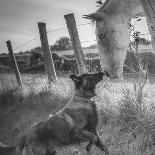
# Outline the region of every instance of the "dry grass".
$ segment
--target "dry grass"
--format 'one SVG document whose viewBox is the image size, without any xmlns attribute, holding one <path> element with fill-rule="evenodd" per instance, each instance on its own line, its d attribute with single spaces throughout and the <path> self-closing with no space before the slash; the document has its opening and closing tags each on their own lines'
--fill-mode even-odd
<svg viewBox="0 0 155 155">
<path fill-rule="evenodd" d="M 97 91 L 98 96 L 94 98 L 94 100 L 98 106 L 100 120 L 98 130 L 100 136 L 103 142 L 105 142 L 109 149 L 110 155 L 151 155 L 155 154 L 154 146 L 155 142 L 155 107 L 154 102 L 148 91 L 144 88 L 140 93 L 137 82 L 135 85 L 131 84 L 126 84 L 126 88 L 122 83 L 112 83 L 108 81 L 104 81 L 99 84 L 96 91 Z M 4 76 L 0 76 L 0 78 L 7 79 L 7 81 L 1 80 L 0 101 L 0 140 L 8 144 L 14 144 L 20 134 L 36 122 L 43 120 L 48 117 L 49 113 L 53 114 L 63 108 L 69 100 L 72 93 L 73 87 L 72 82 L 68 79 L 60 78 L 58 84 L 54 86 L 48 87 L 47 83 L 47 79 L 42 75 L 34 75 L 36 76 L 28 75 L 24 75 L 23 78 L 24 84 L 22 89 L 16 89 L 15 81 L 9 74 Z M 85 155 L 85 144 L 79 146 L 73 146 L 64 148 L 58 151 L 58 155 L 67 154 L 72 154 Z M 104 154 L 94 146 L 90 154 L 95 155 Z"/>
</svg>

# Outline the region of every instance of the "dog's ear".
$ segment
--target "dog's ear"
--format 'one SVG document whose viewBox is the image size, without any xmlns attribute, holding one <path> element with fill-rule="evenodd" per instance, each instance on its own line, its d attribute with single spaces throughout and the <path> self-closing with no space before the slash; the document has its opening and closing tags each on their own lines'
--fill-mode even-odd
<svg viewBox="0 0 155 155">
<path fill-rule="evenodd" d="M 77 83 L 81 82 L 82 78 L 81 80 L 81 77 L 75 74 L 71 74 L 70 77 L 75 83 Z"/>
</svg>

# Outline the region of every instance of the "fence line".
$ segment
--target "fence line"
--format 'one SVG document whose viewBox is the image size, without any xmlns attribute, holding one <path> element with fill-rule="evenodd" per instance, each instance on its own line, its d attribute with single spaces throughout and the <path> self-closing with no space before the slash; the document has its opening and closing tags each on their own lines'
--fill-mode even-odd
<svg viewBox="0 0 155 155">
<path fill-rule="evenodd" d="M 68 28 L 66 27 L 62 27 L 64 28 L 60 28 L 47 31 L 47 33 L 49 33 L 59 31 L 66 29 Z"/>
<path fill-rule="evenodd" d="M 39 39 L 39 35 L 37 35 L 37 36 L 33 38 L 30 40 L 29 40 L 22 44 L 18 46 L 13 49 L 14 51 L 22 47 L 23 47 L 33 41 L 37 39 Z M 58 31 L 65 30 L 66 29 L 67 31 L 67 27 L 63 27 L 61 28 L 49 30 L 48 29 L 47 33 L 57 32 Z M 83 23 L 81 24 L 77 24 L 76 26 L 78 27 L 92 24 L 90 23 Z"/>
<path fill-rule="evenodd" d="M 14 50 L 14 51 L 22 47 L 23 47 L 33 41 L 37 39 L 39 39 L 39 35 L 37 35 L 37 36 L 33 38 L 30 40 L 29 40 L 22 44 L 12 49 Z M 67 29 L 67 27 L 63 27 L 61 28 L 50 30 L 48 30 L 47 33 L 50 33 L 60 31 L 66 29 Z M 75 25 L 78 27 L 87 25 L 91 25 L 93 23 L 90 22 L 88 23 L 84 23 Z M 144 36 L 154 34 L 152 33 L 141 33 L 138 35 L 140 35 Z M 81 43 L 89 42 L 93 42 L 97 40 L 88 40 L 86 41 L 82 41 Z M 155 42 L 151 42 L 149 43 L 153 43 Z M 143 13 L 145 12 L 140 12 Z M 155 30 L 153 30 L 154 31 L 155 33 Z M 102 12 L 101 10 L 100 12 Z M 149 12 L 151 12 L 150 10 Z"/>
<path fill-rule="evenodd" d="M 21 45 L 14 48 L 13 49 L 14 51 L 22 47 L 23 47 L 33 41 L 40 38 L 39 37 L 38 35 L 37 37 L 35 37 L 32 39 L 22 44 Z M 86 43 L 90 43 L 90 42 L 94 43 L 92 42 L 97 42 L 97 40 L 88 40 L 80 42 L 81 44 Z M 148 35 L 152 33 L 148 33 L 146 34 L 139 34 L 142 35 Z M 150 41 L 150 43 L 155 43 L 155 41 Z M 131 34 L 130 36 L 134 38 Z M 47 34 L 49 32 L 48 30 Z"/>
<path fill-rule="evenodd" d="M 32 39 L 24 43 L 17 47 L 16 47 L 13 49 L 14 51 L 22 47 L 23 47 L 33 41 L 39 38 L 39 34 L 37 37 L 35 37 Z"/>
<path fill-rule="evenodd" d="M 80 42 L 79 37 L 77 32 L 76 36 L 75 33 L 72 33 L 76 30 L 74 28 L 73 30 L 73 25 L 74 25 L 75 28 L 80 26 L 83 26 L 93 24 L 91 23 L 84 23 L 76 25 L 76 23 L 75 21 L 75 24 L 72 24 L 71 23 L 71 18 L 69 18 L 69 22 L 68 23 L 66 19 L 67 25 L 67 27 L 64 27 L 60 28 L 47 31 L 46 32 L 46 28 L 43 34 L 39 28 L 41 43 L 43 50 L 44 51 L 48 51 L 48 53 L 50 53 L 50 51 L 47 39 L 47 33 L 50 33 L 60 31 L 68 28 L 68 29 L 74 50 L 74 51 L 78 51 L 76 52 L 75 53 L 75 57 L 79 57 L 77 58 L 76 59 L 77 65 L 78 67 L 82 67 L 85 65 L 81 65 L 80 66 L 81 62 L 84 62 L 84 58 L 82 61 L 82 53 L 83 54 L 81 45 L 79 44 L 82 43 L 95 42 L 98 40 L 88 40 Z M 28 41 L 24 43 L 19 46 L 16 47 L 12 50 L 16 50 L 22 47 L 39 38 L 39 35 L 37 35 L 37 36 Z M 144 34 L 140 33 L 139 35 L 149 35 L 152 33 L 148 33 Z M 49 65 L 53 60 L 48 60 L 44 62 L 48 62 Z M 47 57 L 47 54 L 45 57 L 45 52 L 43 52 L 44 54 L 44 58 L 49 58 L 49 54 Z M 46 70 L 50 70 L 51 72 L 51 69 L 47 69 L 47 67 L 46 68 Z M 131 69 L 130 67 L 126 65 L 129 69 Z M 133 36 L 130 34 L 134 39 L 135 39 L 134 36 Z M 66 18 L 69 15 L 65 15 Z M 49 76 L 51 77 L 53 74 L 53 73 Z M 49 66 L 47 64 L 44 66 Z M 149 43 L 153 43 L 155 42 L 151 42 Z M 79 71 L 81 70 L 79 69 L 78 69 Z M 52 79 L 51 82 L 53 82 Z M 45 24 L 44 22 L 43 24 Z M 80 50 L 79 48 L 80 46 Z M 146 48 L 145 50 L 147 50 Z M 151 48 L 150 50 L 152 50 Z M 81 52 L 81 56 L 80 54 Z M 52 57 L 50 58 L 52 59 Z M 136 72 L 135 70 L 134 72 Z M 54 71 L 55 73 L 55 70 Z"/>
<path fill-rule="evenodd" d="M 29 40 L 22 44 L 12 49 L 14 50 L 14 51 L 22 47 L 23 47 L 28 44 L 37 39 L 39 39 L 39 35 L 37 35 L 37 36 L 33 38 L 30 40 Z M 64 28 L 55 29 L 47 31 L 47 33 L 50 33 L 60 31 L 68 28 L 66 27 L 62 27 Z M 86 25 L 90 25 L 92 23 L 85 23 L 77 25 L 76 24 L 77 27 Z M 141 33 L 138 35 L 140 35 L 144 36 L 154 34 L 152 33 Z M 81 43 L 91 42 L 98 41 L 96 40 L 88 40 L 80 42 Z M 149 43 L 153 43 L 155 42 L 151 42 Z M 132 36 L 134 38 L 131 34 L 130 36 Z"/>
</svg>

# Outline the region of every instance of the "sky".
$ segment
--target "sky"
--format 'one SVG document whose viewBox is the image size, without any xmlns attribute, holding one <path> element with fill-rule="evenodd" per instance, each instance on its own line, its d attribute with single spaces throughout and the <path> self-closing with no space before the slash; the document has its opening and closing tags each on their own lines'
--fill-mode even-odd
<svg viewBox="0 0 155 155">
<path fill-rule="evenodd" d="M 11 40 L 12 45 L 14 50 L 14 52 L 18 52 L 28 50 L 40 45 L 39 37 L 31 42 L 21 47 L 22 45 L 31 40 L 39 35 L 37 23 L 40 22 L 46 22 L 47 31 L 51 31 L 53 32 L 48 33 L 48 38 L 50 46 L 51 45 L 62 36 L 69 36 L 66 26 L 64 15 L 70 13 L 74 13 L 77 24 L 82 26 L 77 26 L 79 33 L 81 43 L 82 41 L 82 46 L 87 46 L 94 43 L 95 37 L 94 26 L 91 24 L 86 24 L 91 22 L 81 17 L 83 15 L 95 12 L 97 8 L 95 4 L 96 0 L 0 0 L 0 53 L 8 53 L 6 45 L 6 40 Z M 144 33 L 148 32 L 146 24 L 145 19 L 142 19 L 142 21 L 136 24 L 136 28 Z M 57 29 L 62 29 L 58 31 L 52 31 Z M 85 23 L 86 25 L 80 25 Z"/>
</svg>

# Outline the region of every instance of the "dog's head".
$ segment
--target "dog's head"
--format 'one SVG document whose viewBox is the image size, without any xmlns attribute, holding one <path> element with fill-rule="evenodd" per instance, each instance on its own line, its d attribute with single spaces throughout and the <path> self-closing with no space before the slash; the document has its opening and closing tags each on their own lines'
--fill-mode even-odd
<svg viewBox="0 0 155 155">
<path fill-rule="evenodd" d="M 106 76 L 110 76 L 105 72 L 98 72 L 100 73 L 88 74 L 84 74 L 80 76 L 79 76 L 75 74 L 70 75 L 70 78 L 74 81 L 75 85 L 75 89 L 78 90 L 79 90 L 86 95 L 86 96 L 91 97 L 95 95 L 95 88 L 98 83 L 102 80 L 104 75 Z"/>
</svg>

